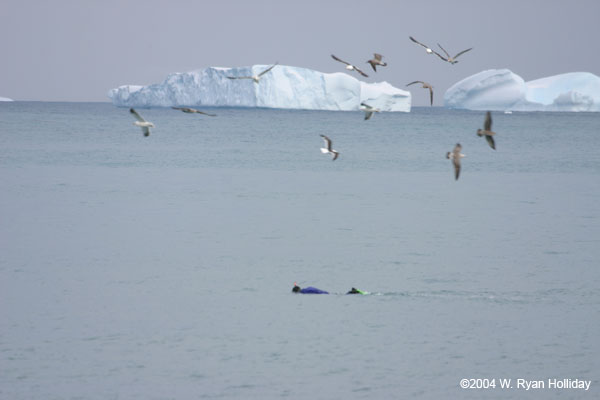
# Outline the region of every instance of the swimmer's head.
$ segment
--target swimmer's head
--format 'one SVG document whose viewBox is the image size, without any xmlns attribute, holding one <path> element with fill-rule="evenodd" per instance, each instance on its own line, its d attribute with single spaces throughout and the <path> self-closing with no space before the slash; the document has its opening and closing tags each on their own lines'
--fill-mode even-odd
<svg viewBox="0 0 600 400">
<path fill-rule="evenodd" d="M 360 293 L 356 288 L 352 287 L 352 289 L 348 292 L 346 293 L 349 294 L 358 294 Z"/>
<path fill-rule="evenodd" d="M 296 293 L 300 291 L 301 289 L 300 287 L 295 284 L 294 285 L 294 286 L 292 290 L 292 292 Z"/>
</svg>

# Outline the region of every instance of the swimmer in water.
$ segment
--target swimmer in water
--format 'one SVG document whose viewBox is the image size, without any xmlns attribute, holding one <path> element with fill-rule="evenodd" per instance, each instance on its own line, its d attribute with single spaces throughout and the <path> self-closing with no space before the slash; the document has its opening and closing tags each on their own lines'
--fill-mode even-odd
<svg viewBox="0 0 600 400">
<path fill-rule="evenodd" d="M 292 290 L 292 292 L 296 293 L 307 294 L 330 294 L 326 291 L 324 291 L 314 287 L 308 286 L 310 287 L 302 288 L 297 285 L 295 283 L 294 286 Z"/>
<path fill-rule="evenodd" d="M 360 294 L 364 295 L 368 293 L 363 291 L 362 291 L 353 287 L 352 286 L 351 290 L 346 293 L 347 294 Z"/>
<path fill-rule="evenodd" d="M 294 284 L 294 286 L 292 290 L 293 293 L 310 294 L 329 294 L 329 292 L 310 286 L 308 287 L 302 288 L 296 284 Z M 346 293 L 347 294 L 358 294 L 365 295 L 369 293 L 358 289 L 352 286 L 351 290 Z"/>
</svg>

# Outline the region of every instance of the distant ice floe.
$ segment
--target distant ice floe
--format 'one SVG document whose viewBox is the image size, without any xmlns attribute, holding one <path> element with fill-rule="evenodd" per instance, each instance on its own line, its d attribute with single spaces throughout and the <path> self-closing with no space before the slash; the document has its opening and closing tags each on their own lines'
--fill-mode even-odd
<svg viewBox="0 0 600 400">
<path fill-rule="evenodd" d="M 481 72 L 461 80 L 448 89 L 444 96 L 445 107 L 475 110 L 522 111 L 600 111 L 600 77 L 588 72 L 572 72 L 538 79 L 526 82 L 519 76 L 507 69 L 493 69 Z"/>
<path fill-rule="evenodd" d="M 0 97 L 0 101 L 9 102 L 15 101 L 9 98 L 1 97 Z"/>
<path fill-rule="evenodd" d="M 226 76 L 249 76 L 258 74 L 269 66 L 265 65 L 256 65 L 249 67 L 238 67 L 234 68 L 212 67 L 184 73 L 172 73 L 163 82 L 146 86 L 124 85 L 109 91 L 108 96 L 116 106 L 135 107 L 207 106 L 257 107 L 291 109 L 324 110 L 339 110 L 350 111 L 359 110 L 360 102 L 366 102 L 370 105 L 383 111 L 398 111 L 409 112 L 411 108 L 411 96 L 410 92 L 396 88 L 386 82 L 376 83 L 366 83 L 344 73 L 324 73 L 304 68 L 282 65 L 278 65 L 262 77 L 258 84 L 250 80 L 230 80 Z"/>
</svg>

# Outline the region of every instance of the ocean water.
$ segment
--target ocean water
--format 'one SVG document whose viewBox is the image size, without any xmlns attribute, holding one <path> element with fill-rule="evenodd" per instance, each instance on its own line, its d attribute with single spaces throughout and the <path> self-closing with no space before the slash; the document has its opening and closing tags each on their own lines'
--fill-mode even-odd
<svg viewBox="0 0 600 400">
<path fill-rule="evenodd" d="M 497 151 L 474 133 L 483 123 L 484 113 L 415 107 L 411 113 L 381 113 L 364 122 L 362 113 L 215 108 L 216 117 L 190 115 L 168 109 L 139 109 L 140 114 L 157 125 L 145 139 L 128 111 L 108 104 L 19 102 L 0 104 L 0 399 L 294 399 L 589 398 L 600 397 L 600 115 L 596 113 L 493 113 Z M 590 379 L 590 389 L 523 389 L 515 383 L 519 380 Z M 445 155 L 459 141 L 463 146 L 463 168 L 458 182 Z M 460 379 L 496 379 L 496 389 L 461 389 Z M 321 133 L 329 136 L 341 156 L 335 161 L 320 153 Z M 294 283 L 329 290 L 332 295 L 297 295 L 290 292 Z M 365 296 L 343 294 L 353 286 L 371 293 Z M 512 379 L 513 389 L 499 389 L 499 379 Z"/>
</svg>

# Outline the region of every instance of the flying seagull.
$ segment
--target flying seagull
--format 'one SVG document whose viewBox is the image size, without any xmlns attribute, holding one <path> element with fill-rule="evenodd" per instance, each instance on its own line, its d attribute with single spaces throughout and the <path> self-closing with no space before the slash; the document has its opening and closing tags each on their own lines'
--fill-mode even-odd
<svg viewBox="0 0 600 400">
<path fill-rule="evenodd" d="M 333 155 L 332 161 L 336 160 L 339 156 L 339 152 L 333 149 L 332 148 L 332 142 L 328 137 L 324 135 L 319 135 L 324 139 L 326 148 L 320 148 L 320 149 L 323 154 L 327 154 L 329 153 Z"/>
<path fill-rule="evenodd" d="M 146 137 L 150 135 L 150 129 L 148 128 L 154 128 L 155 126 L 154 124 L 145 120 L 137 111 L 132 108 L 130 108 L 130 113 L 134 115 L 134 117 L 138 120 L 133 124 L 142 128 L 143 133 Z"/>
<path fill-rule="evenodd" d="M 374 54 L 374 58 L 367 61 L 372 67 L 375 72 L 377 71 L 376 68 L 377 65 L 382 66 L 387 66 L 387 63 L 381 61 L 382 59 L 382 55 L 375 53 Z"/>
<path fill-rule="evenodd" d="M 427 53 L 430 54 L 438 54 L 428 46 L 418 41 L 414 38 L 411 36 L 409 36 L 410 40 L 411 40 L 421 46 L 425 48 Z"/>
<path fill-rule="evenodd" d="M 216 114 L 212 114 L 208 113 L 198 110 L 192 108 L 182 107 L 172 107 L 173 108 L 171 109 L 180 110 L 185 113 L 197 113 L 209 116 L 216 116 Z"/>
<path fill-rule="evenodd" d="M 438 45 L 443 51 L 446 54 L 447 58 L 442 56 L 438 53 L 434 53 L 443 60 L 448 62 L 452 64 L 456 64 L 458 62 L 456 58 L 465 53 L 473 49 L 471 48 L 467 49 L 460 52 L 453 57 L 451 57 L 449 53 L 438 43 Z"/>
<path fill-rule="evenodd" d="M 421 81 L 415 81 L 405 85 L 408 86 L 409 86 L 416 83 L 421 83 L 423 88 L 429 89 L 430 93 L 430 102 L 432 107 L 433 101 L 433 88 L 429 83 Z"/>
<path fill-rule="evenodd" d="M 355 66 L 347 62 L 342 60 L 335 56 L 336 55 L 331 54 L 331 57 L 335 60 L 340 62 L 347 65 L 346 66 L 345 68 L 350 71 L 354 70 L 361 74 L 362 76 L 367 77 L 369 76 Z"/>
<path fill-rule="evenodd" d="M 279 65 L 277 61 L 275 64 L 258 74 L 259 75 L 245 76 L 235 77 L 227 76 L 228 79 L 251 79 L 256 83 L 258 84 L 262 76 L 267 73 L 277 65 Z"/>
<path fill-rule="evenodd" d="M 374 112 L 380 112 L 380 109 L 376 108 L 373 107 L 363 102 L 361 104 L 361 110 L 365 112 L 365 116 L 364 120 L 366 120 L 370 119 Z"/>
<path fill-rule="evenodd" d="M 477 134 L 479 137 L 484 136 L 491 148 L 495 150 L 495 143 L 493 137 L 496 133 L 492 131 L 491 132 L 492 120 L 490 111 L 487 111 L 484 124 L 484 129 L 479 129 L 477 130 Z"/>
<path fill-rule="evenodd" d="M 448 152 L 446 153 L 446 157 L 447 159 L 451 159 L 454 166 L 455 172 L 455 180 L 458 180 L 460 172 L 461 166 L 460 159 L 464 157 L 465 157 L 465 155 L 461 153 L 462 146 L 458 143 L 457 143 L 452 152 Z"/>
</svg>

